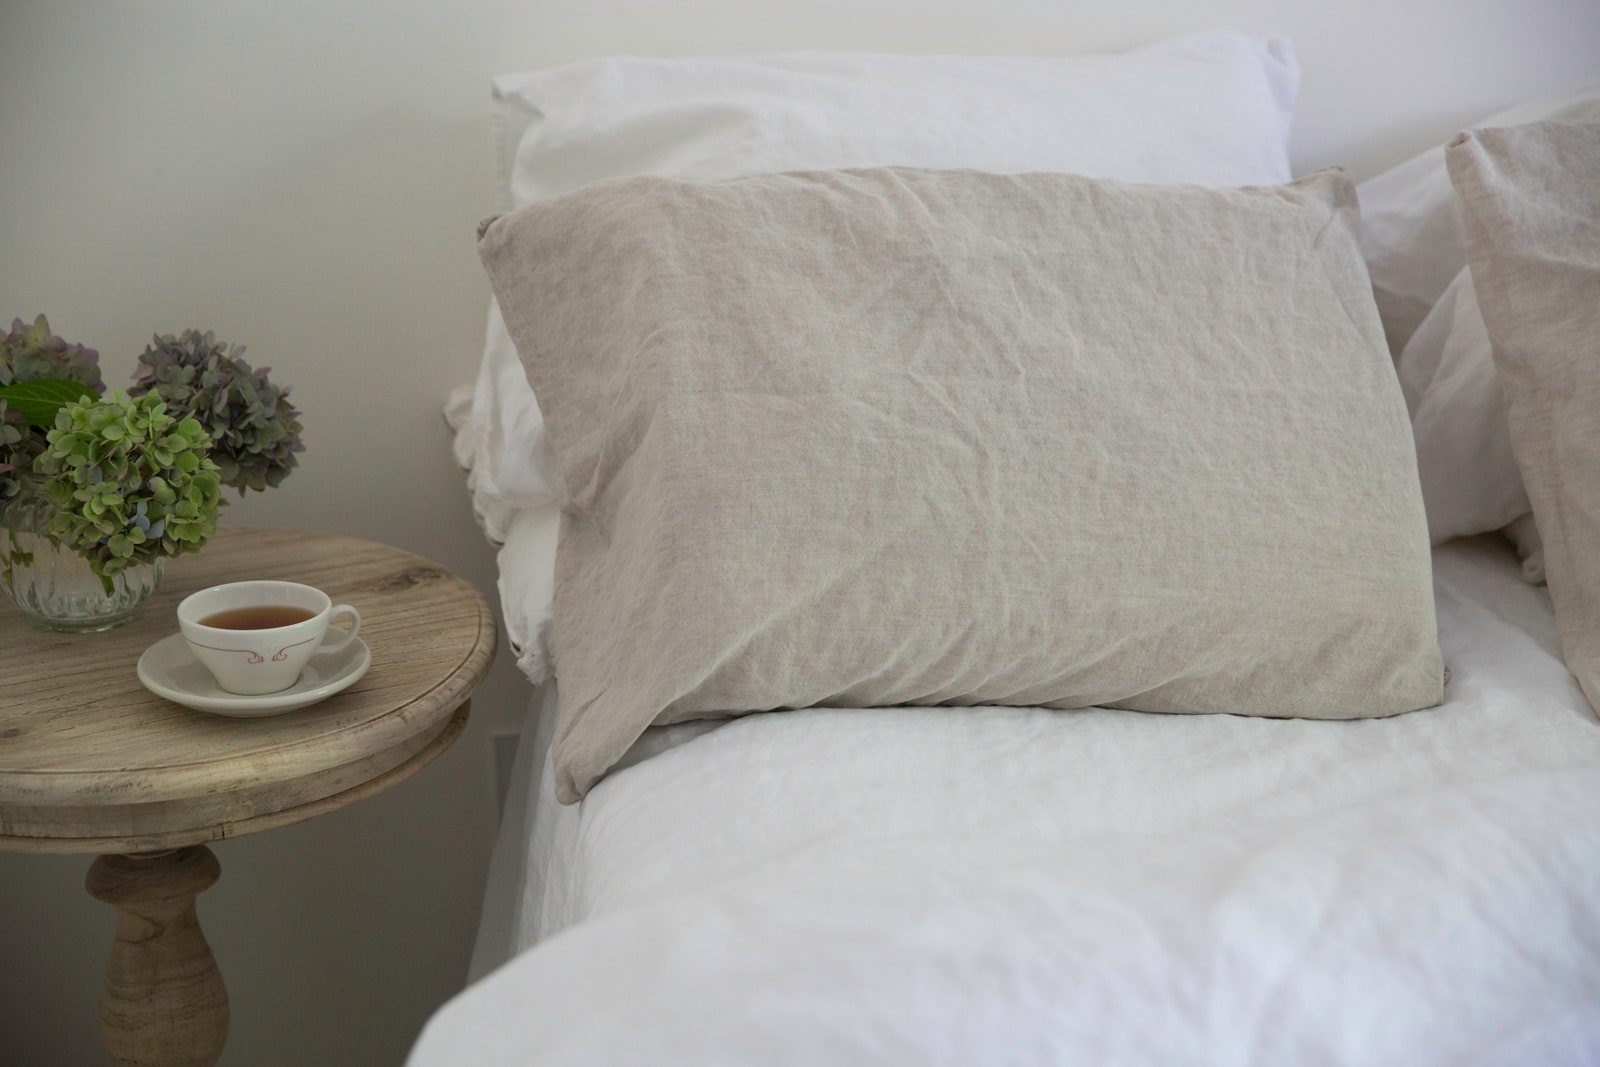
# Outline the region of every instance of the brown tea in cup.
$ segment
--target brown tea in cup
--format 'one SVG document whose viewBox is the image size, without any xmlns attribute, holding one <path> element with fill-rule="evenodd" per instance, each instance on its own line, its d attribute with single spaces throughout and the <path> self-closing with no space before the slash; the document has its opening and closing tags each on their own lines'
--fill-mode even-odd
<svg viewBox="0 0 1600 1067">
<path fill-rule="evenodd" d="M 316 613 L 299 607 L 283 605 L 263 605 L 228 609 L 198 620 L 201 625 L 220 629 L 235 630 L 263 630 L 293 625 L 313 618 Z"/>
</svg>

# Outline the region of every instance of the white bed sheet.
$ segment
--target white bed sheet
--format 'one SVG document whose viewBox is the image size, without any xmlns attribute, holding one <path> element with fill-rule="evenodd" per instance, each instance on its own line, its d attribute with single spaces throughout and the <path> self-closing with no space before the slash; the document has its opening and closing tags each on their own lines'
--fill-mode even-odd
<svg viewBox="0 0 1600 1067">
<path fill-rule="evenodd" d="M 1021 709 L 815 709 L 655 730 L 577 807 L 556 806 L 544 772 L 548 736 L 526 737 L 514 847 L 503 837 L 483 933 L 477 965 L 543 941 L 439 1011 L 411 1058 L 414 1065 L 532 1063 L 1363 1063 L 1600 1064 L 1600 725 L 1563 664 L 1547 593 L 1522 581 L 1517 560 L 1503 541 L 1477 538 L 1435 550 L 1435 581 L 1442 645 L 1451 674 L 1444 706 L 1384 720 L 1324 722 Z"/>
</svg>

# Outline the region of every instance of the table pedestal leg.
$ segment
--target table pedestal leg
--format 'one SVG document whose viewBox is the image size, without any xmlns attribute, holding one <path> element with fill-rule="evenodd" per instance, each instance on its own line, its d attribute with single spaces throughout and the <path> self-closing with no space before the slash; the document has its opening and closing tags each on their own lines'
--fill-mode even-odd
<svg viewBox="0 0 1600 1067">
<path fill-rule="evenodd" d="M 102 1045 L 113 1063 L 127 1067 L 212 1067 L 220 1057 L 228 1029 L 229 1009 L 222 977 L 199 925 L 194 898 L 220 877 L 220 865 L 211 851 L 202 845 L 155 853 L 98 856 L 85 879 L 89 893 L 117 908 L 115 937 L 100 998 L 99 1027 Z"/>
</svg>

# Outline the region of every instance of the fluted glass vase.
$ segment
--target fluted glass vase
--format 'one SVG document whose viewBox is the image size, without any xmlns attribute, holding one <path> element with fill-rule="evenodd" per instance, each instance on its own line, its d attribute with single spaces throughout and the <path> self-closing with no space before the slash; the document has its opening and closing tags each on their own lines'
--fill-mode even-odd
<svg viewBox="0 0 1600 1067">
<path fill-rule="evenodd" d="M 0 511 L 0 587 L 37 628 L 80 633 L 105 631 L 133 620 L 161 582 L 165 560 L 127 567 L 110 580 L 110 593 L 84 557 L 48 537 L 48 509 L 34 500 L 19 498 Z"/>
</svg>

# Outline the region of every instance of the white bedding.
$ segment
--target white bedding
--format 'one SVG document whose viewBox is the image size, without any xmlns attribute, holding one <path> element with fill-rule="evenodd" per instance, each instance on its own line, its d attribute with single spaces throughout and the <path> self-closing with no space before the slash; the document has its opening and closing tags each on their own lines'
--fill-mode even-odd
<svg viewBox="0 0 1600 1067">
<path fill-rule="evenodd" d="M 525 774 L 518 878 L 503 882 L 497 939 L 520 948 L 544 940 L 436 1014 L 413 1052 L 411 1064 L 846 1064 L 851 1063 L 1600 1064 L 1600 726 L 1562 662 L 1547 593 L 1524 583 L 1508 546 L 1482 538 L 1435 550 L 1440 642 L 1452 673 L 1444 706 L 1384 720 L 1329 722 L 1020 709 L 817 709 L 651 731 L 628 764 L 570 809 L 553 804 L 548 774 Z"/>
</svg>

